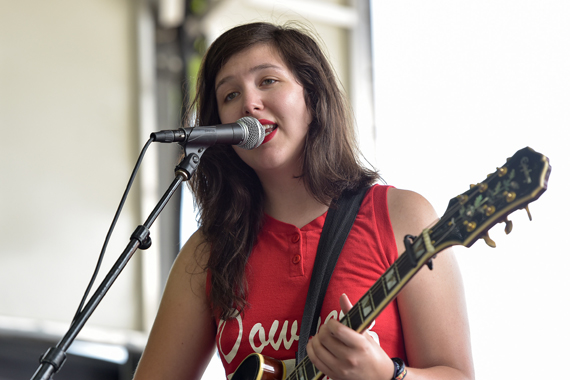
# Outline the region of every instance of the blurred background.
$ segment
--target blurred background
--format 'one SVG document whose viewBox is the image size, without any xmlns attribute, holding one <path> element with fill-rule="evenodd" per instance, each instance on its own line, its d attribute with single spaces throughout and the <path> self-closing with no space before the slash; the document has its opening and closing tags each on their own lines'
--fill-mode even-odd
<svg viewBox="0 0 570 380">
<path fill-rule="evenodd" d="M 0 380 L 30 379 L 38 366 L 37 358 L 65 334 L 94 269 L 106 233 L 140 151 L 152 131 L 178 128 L 202 56 L 209 43 L 229 27 L 249 21 L 299 22 L 318 33 L 354 108 L 363 154 L 389 184 L 423 193 L 442 215 L 449 200 L 485 178 L 520 148 L 529 146 L 549 157 L 553 169 L 547 193 L 529 207 L 534 219 L 530 223 L 524 211 L 513 214 L 514 231 L 506 238 L 499 226 L 490 232 L 498 247 L 493 249 L 478 241 L 472 248 L 456 248 L 465 282 L 477 376 L 481 379 L 508 378 L 539 378 L 567 358 L 570 333 L 568 254 L 564 221 L 569 209 L 564 195 L 569 187 L 570 163 L 568 150 L 570 115 L 570 3 L 563 0 L 406 1 L 362 0 L 51 0 L 0 0 L 0 357 Z M 170 266 L 180 247 L 197 226 L 190 194 L 184 190 L 175 195 L 151 230 L 152 248 L 136 253 L 70 348 L 67 362 L 56 379 L 129 379 L 145 344 Z M 174 177 L 173 171 L 179 152 L 177 145 L 151 145 L 109 246 L 97 285 L 124 249 L 134 228 L 144 221 Z M 203 378 L 223 379 L 217 356 Z"/>
</svg>

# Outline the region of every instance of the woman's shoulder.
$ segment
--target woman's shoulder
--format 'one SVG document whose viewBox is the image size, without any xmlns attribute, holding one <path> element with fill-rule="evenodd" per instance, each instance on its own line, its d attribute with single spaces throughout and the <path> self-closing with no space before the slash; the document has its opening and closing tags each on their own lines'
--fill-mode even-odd
<svg viewBox="0 0 570 380">
<path fill-rule="evenodd" d="M 407 216 L 410 212 L 414 212 L 419 210 L 424 211 L 432 209 L 431 205 L 423 196 L 416 192 L 409 190 L 400 189 L 390 185 L 376 184 L 372 186 L 368 196 L 371 198 L 376 207 L 388 207 L 391 216 L 396 216 L 400 215 Z"/>
<path fill-rule="evenodd" d="M 430 202 L 420 194 L 414 191 L 398 189 L 391 186 L 387 191 L 387 205 L 394 234 L 397 244 L 402 245 L 403 240 L 406 235 L 418 235 L 421 231 L 434 223 L 438 218 L 436 213 Z M 403 247 L 399 247 L 401 253 Z"/>
<path fill-rule="evenodd" d="M 199 229 L 191 235 L 180 251 L 175 262 L 175 266 L 181 266 L 187 268 L 194 269 L 192 272 L 199 268 L 205 268 L 209 259 L 210 249 L 210 245 L 207 241 L 201 229 Z"/>
<path fill-rule="evenodd" d="M 395 188 L 396 187 L 387 187 L 387 199 L 388 207 L 391 209 L 391 213 L 406 213 L 421 211 L 431 211 L 433 208 L 427 199 L 420 194 L 414 191 Z"/>
</svg>

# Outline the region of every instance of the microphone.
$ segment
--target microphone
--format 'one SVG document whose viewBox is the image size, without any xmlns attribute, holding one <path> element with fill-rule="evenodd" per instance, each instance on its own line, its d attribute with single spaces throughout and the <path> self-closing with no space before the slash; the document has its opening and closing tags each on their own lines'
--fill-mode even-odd
<svg viewBox="0 0 570 380">
<path fill-rule="evenodd" d="M 263 127 L 259 121 L 253 117 L 243 117 L 235 123 L 223 124 L 213 126 L 186 128 L 181 128 L 177 130 L 165 130 L 151 133 L 151 138 L 156 142 L 168 143 L 177 142 L 185 146 L 190 145 L 206 147 L 218 144 L 223 144 L 236 145 L 244 149 L 254 149 L 261 145 L 265 137 L 265 132 Z"/>
</svg>

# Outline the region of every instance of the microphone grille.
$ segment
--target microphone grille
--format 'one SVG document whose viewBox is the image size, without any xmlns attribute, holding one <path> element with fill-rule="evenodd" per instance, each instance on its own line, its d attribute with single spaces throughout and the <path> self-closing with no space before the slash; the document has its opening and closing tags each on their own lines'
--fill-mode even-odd
<svg viewBox="0 0 570 380">
<path fill-rule="evenodd" d="M 262 143 L 265 137 L 265 132 L 263 127 L 257 119 L 253 117 L 243 117 L 236 122 L 244 128 L 246 133 L 246 137 L 242 143 L 238 145 L 240 147 L 244 149 L 250 150 L 259 147 Z"/>
</svg>

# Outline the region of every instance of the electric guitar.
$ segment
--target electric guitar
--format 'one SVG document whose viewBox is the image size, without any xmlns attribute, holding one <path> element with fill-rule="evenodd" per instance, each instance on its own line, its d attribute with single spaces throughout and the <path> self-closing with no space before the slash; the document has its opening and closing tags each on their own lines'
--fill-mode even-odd
<svg viewBox="0 0 570 380">
<path fill-rule="evenodd" d="M 496 224 L 502 222 L 506 223 L 505 232 L 510 233 L 512 229 L 512 222 L 506 217 L 516 210 L 525 208 L 531 221 L 528 204 L 539 198 L 546 191 L 548 178 L 551 170 L 548 158 L 527 147 L 518 151 L 501 167 L 491 174 L 482 182 L 472 186 L 469 190 L 451 200 L 443 216 L 434 226 L 424 229 L 420 236 L 406 236 L 405 243 L 406 250 L 339 322 L 358 332 L 365 330 L 417 272 L 426 264 L 432 270 L 433 260 L 437 253 L 453 245 L 462 245 L 468 248 L 481 238 L 492 248 L 496 246 L 489 236 L 488 230 Z M 245 358 L 233 375 L 232 380 L 320 380 L 324 375 L 305 357 L 295 368 L 291 374 L 287 375 L 284 362 L 254 353 Z"/>
</svg>

